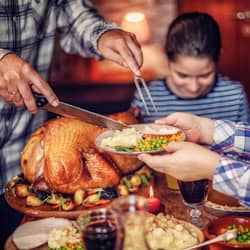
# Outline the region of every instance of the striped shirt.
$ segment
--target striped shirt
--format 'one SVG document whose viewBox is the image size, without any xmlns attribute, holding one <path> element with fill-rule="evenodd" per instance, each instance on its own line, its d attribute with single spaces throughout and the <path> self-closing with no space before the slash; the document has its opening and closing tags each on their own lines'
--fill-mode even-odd
<svg viewBox="0 0 250 250">
<path fill-rule="evenodd" d="M 187 112 L 213 119 L 224 119 L 234 121 L 236 122 L 249 120 L 249 108 L 247 98 L 242 85 L 239 83 L 230 81 L 227 77 L 218 76 L 214 85 L 210 92 L 205 96 L 193 99 L 184 99 L 177 96 L 169 89 L 165 79 L 161 79 L 150 82 L 148 86 L 150 92 L 159 112 L 155 112 L 143 88 L 142 91 L 143 95 L 148 107 L 149 107 L 150 115 L 147 114 L 142 102 L 137 92 L 135 92 L 135 97 L 130 106 L 140 108 L 145 123 L 153 122 L 158 119 L 166 116 L 174 112 Z"/>
<path fill-rule="evenodd" d="M 213 179 L 213 188 L 220 192 L 233 196 L 239 200 L 241 204 L 245 206 L 250 207 L 250 125 L 246 123 L 236 123 L 229 121 L 222 121 L 218 120 L 215 124 L 214 139 L 214 144 L 211 149 L 219 153 L 223 153 L 224 155 L 220 160 L 219 164 L 216 169 Z"/>
<path fill-rule="evenodd" d="M 47 80 L 53 52 L 56 32 L 60 32 L 60 45 L 66 52 L 77 53 L 85 57 L 95 57 L 99 58 L 100 54 L 97 48 L 97 42 L 99 37 L 106 31 L 114 28 L 114 25 L 105 21 L 97 12 L 89 1 L 85 0 L 0 0 L 0 58 L 10 51 L 21 57 L 27 61 Z M 0 192 L 2 192 L 8 180 L 14 176 L 20 173 L 20 158 L 21 152 L 28 138 L 46 119 L 46 113 L 40 110 L 35 116 L 30 113 L 24 108 L 20 108 L 7 104 L 0 96 Z"/>
</svg>

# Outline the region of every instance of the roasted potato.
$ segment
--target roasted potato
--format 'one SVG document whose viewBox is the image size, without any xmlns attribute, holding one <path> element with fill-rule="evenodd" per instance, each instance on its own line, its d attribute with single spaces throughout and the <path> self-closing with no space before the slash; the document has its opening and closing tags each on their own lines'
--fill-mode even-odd
<svg viewBox="0 0 250 250">
<path fill-rule="evenodd" d="M 136 174 L 132 176 L 130 180 L 130 184 L 131 183 L 133 187 L 139 187 L 141 184 L 141 179 L 139 175 Z"/>
<path fill-rule="evenodd" d="M 51 196 L 52 197 L 48 199 L 45 201 L 49 204 L 56 205 L 56 204 L 60 204 L 60 202 L 63 197 L 61 194 L 56 194 L 52 193 Z"/>
<path fill-rule="evenodd" d="M 16 196 L 20 198 L 24 198 L 28 196 L 30 192 L 29 193 L 29 189 L 28 185 L 24 184 L 17 184 L 15 187 L 15 192 Z"/>
<path fill-rule="evenodd" d="M 63 203 L 61 207 L 62 207 L 62 210 L 67 211 L 73 210 L 74 208 L 74 204 L 72 200 L 71 199 L 67 199 L 66 202 Z"/>
<path fill-rule="evenodd" d="M 84 190 L 80 188 L 81 189 L 77 189 L 74 193 L 74 202 L 76 205 L 80 205 L 82 204 L 86 193 L 85 190 Z"/>
<path fill-rule="evenodd" d="M 130 194 L 129 193 L 128 188 L 124 185 L 123 184 L 119 184 L 117 187 L 117 190 L 118 194 L 122 196 Z"/>
<path fill-rule="evenodd" d="M 31 194 L 27 196 L 26 201 L 26 205 L 29 206 L 39 206 L 43 204 L 43 201 L 41 200 L 36 196 L 32 194 Z"/>
</svg>

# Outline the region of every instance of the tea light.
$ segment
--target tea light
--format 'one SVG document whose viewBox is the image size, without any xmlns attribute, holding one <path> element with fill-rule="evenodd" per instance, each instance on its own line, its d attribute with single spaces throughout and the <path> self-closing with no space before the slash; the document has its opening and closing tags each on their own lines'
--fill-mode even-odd
<svg viewBox="0 0 250 250">
<path fill-rule="evenodd" d="M 147 198 L 148 206 L 148 211 L 152 213 L 156 213 L 159 212 L 160 208 L 160 203 L 161 205 L 160 199 L 154 196 L 154 193 L 153 188 L 154 187 L 150 186 L 149 191 L 149 197 Z"/>
</svg>

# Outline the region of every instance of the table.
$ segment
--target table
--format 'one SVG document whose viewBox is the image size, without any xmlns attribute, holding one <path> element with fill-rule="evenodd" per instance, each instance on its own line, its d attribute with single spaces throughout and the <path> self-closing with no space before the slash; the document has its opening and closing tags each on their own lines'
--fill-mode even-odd
<svg viewBox="0 0 250 250">
<path fill-rule="evenodd" d="M 168 189 L 166 183 L 165 179 L 165 175 L 161 174 L 155 174 L 154 184 L 154 188 L 155 196 L 159 197 L 161 200 L 162 204 L 164 208 L 164 212 L 177 218 L 183 220 L 187 220 L 189 214 L 190 208 L 189 208 L 183 204 L 181 196 L 179 192 L 180 191 L 172 191 Z M 201 208 L 203 218 L 208 220 L 212 220 L 218 218 L 214 215 L 210 214 L 206 212 L 204 208 Z M 213 245 L 208 248 L 206 247 L 201 249 L 204 250 L 208 249 L 211 250 L 231 250 L 224 248 L 220 248 L 219 249 L 217 245 Z M 25 215 L 24 216 L 22 222 L 23 223 L 36 219 L 36 218 Z M 4 248 L 7 250 L 16 250 L 15 248 L 6 246 L 8 247 Z M 10 240 L 8 240 L 6 244 L 10 245 Z"/>
</svg>

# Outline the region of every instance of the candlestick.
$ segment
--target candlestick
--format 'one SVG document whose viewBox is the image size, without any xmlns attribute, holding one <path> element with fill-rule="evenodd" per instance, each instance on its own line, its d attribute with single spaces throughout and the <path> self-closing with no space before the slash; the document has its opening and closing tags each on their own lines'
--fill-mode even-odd
<svg viewBox="0 0 250 250">
<path fill-rule="evenodd" d="M 156 213 L 159 212 L 160 208 L 160 205 L 161 203 L 159 198 L 154 196 L 154 192 L 152 186 L 150 186 L 149 191 L 149 197 L 147 198 L 148 206 L 148 211 L 152 213 Z"/>
</svg>

